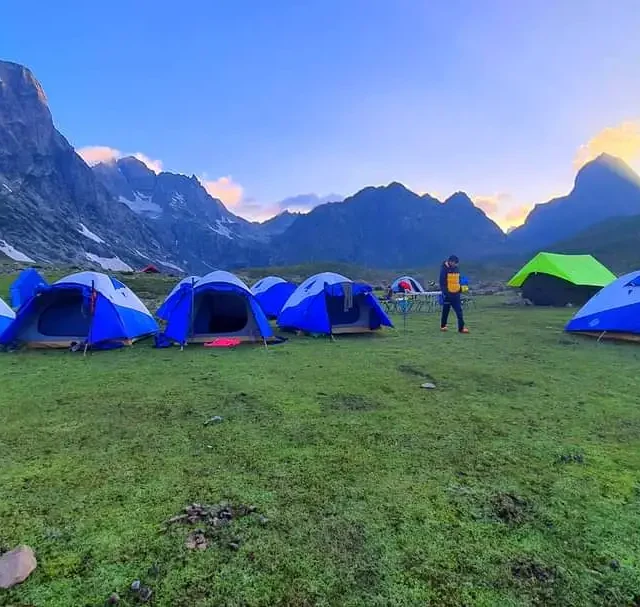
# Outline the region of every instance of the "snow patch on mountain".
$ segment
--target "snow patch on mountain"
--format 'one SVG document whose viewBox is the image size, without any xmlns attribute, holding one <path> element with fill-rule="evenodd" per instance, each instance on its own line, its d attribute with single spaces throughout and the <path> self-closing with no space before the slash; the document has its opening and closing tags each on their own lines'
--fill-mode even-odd
<svg viewBox="0 0 640 607">
<path fill-rule="evenodd" d="M 88 229 L 84 224 L 80 223 L 80 227 L 78 230 L 80 234 L 93 241 L 99 244 L 105 244 L 105 240 L 93 232 Z"/>
<path fill-rule="evenodd" d="M 133 271 L 133 268 L 123 261 L 118 257 L 106 258 L 90 253 L 85 253 L 86 258 L 90 261 L 99 265 L 103 269 L 115 271 Z"/>
<path fill-rule="evenodd" d="M 123 196 L 119 196 L 119 201 L 125 204 L 133 211 L 138 214 L 145 214 L 158 216 L 162 214 L 162 208 L 151 200 L 151 196 L 143 195 L 138 192 L 134 192 L 134 199 L 131 200 Z"/>
<path fill-rule="evenodd" d="M 159 262 L 159 263 L 165 266 L 180 272 L 183 273 L 186 271 L 184 269 L 176 265 L 169 262 L 163 261 Z"/>
<path fill-rule="evenodd" d="M 178 192 L 174 192 L 171 198 L 170 206 L 175 209 L 182 208 L 186 207 L 186 201 L 184 195 Z"/>
<path fill-rule="evenodd" d="M 35 260 L 18 250 L 4 240 L 0 240 L 0 251 L 10 258 L 16 261 L 30 263 L 35 263 Z"/>
<path fill-rule="evenodd" d="M 229 228 L 224 225 L 224 223 L 230 223 L 219 219 L 215 222 L 217 226 L 208 225 L 212 231 L 232 240 L 234 237 L 232 233 Z"/>
</svg>

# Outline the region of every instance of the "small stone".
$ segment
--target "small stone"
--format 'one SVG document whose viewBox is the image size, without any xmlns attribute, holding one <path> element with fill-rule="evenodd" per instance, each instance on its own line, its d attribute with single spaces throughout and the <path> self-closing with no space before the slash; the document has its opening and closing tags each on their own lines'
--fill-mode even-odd
<svg viewBox="0 0 640 607">
<path fill-rule="evenodd" d="M 141 587 L 141 582 L 140 580 L 137 580 L 133 581 L 130 588 L 132 592 L 139 592 Z"/>
<path fill-rule="evenodd" d="M 436 386 L 434 383 L 430 382 L 426 382 L 421 385 L 421 388 L 431 390 L 436 388 Z"/>
<path fill-rule="evenodd" d="M 269 523 L 269 519 L 266 516 L 262 515 L 261 515 L 258 520 L 259 520 L 259 523 L 264 526 L 268 524 Z"/>
<path fill-rule="evenodd" d="M 210 418 L 206 421 L 205 420 L 204 425 L 206 425 L 223 422 L 224 418 L 221 416 L 217 415 Z"/>
<path fill-rule="evenodd" d="M 29 546 L 21 545 L 14 549 L 3 554 L 0 558 L 0 588 L 4 589 L 8 589 L 22 582 L 27 579 L 37 566 L 37 561 L 33 551 Z"/>
<path fill-rule="evenodd" d="M 618 560 L 614 559 L 610 561 L 609 565 L 612 570 L 616 571 L 620 569 L 620 564 Z"/>
<path fill-rule="evenodd" d="M 107 601 L 108 606 L 109 605 L 118 605 L 120 601 L 120 598 L 118 594 L 114 592 L 110 596 Z"/>
<path fill-rule="evenodd" d="M 230 542 L 228 545 L 229 548 L 234 551 L 238 551 L 240 547 L 239 543 L 235 542 Z"/>
</svg>

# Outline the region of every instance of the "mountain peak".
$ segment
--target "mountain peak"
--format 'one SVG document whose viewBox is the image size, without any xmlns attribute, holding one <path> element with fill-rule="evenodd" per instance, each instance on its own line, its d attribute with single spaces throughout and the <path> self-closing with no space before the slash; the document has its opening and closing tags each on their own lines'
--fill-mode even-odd
<svg viewBox="0 0 640 607">
<path fill-rule="evenodd" d="M 574 188 L 585 187 L 590 188 L 594 186 L 598 188 L 607 187 L 614 181 L 624 180 L 640 187 L 640 177 L 626 162 L 619 158 L 606 153 L 602 153 L 594 159 L 583 165 L 576 175 Z"/>
<path fill-rule="evenodd" d="M 395 181 L 394 181 L 385 186 L 383 186 L 383 189 L 393 192 L 395 191 L 402 192 L 410 192 L 410 190 L 403 184 L 399 182 Z"/>
<path fill-rule="evenodd" d="M 469 196 L 465 192 L 459 191 L 453 194 L 445 200 L 443 204 L 447 205 L 451 205 L 462 208 L 465 207 L 475 207 L 475 206 Z"/>
<path fill-rule="evenodd" d="M 28 67 L 12 62 L 0 60 L 0 87 L 6 83 L 7 87 L 15 89 L 30 90 L 35 92 L 37 98 L 40 103 L 46 106 L 48 103 L 46 95 L 41 85 Z"/>
</svg>

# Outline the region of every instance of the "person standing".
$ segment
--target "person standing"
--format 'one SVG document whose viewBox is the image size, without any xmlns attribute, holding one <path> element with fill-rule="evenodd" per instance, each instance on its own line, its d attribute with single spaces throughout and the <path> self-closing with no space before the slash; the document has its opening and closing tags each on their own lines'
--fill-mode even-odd
<svg viewBox="0 0 640 607">
<path fill-rule="evenodd" d="M 458 266 L 459 262 L 459 258 L 455 255 L 451 255 L 442 265 L 440 273 L 439 283 L 443 299 L 441 322 L 441 331 L 448 331 L 447 325 L 449 314 L 452 307 L 457 317 L 458 325 L 458 331 L 465 334 L 469 333 L 464 322 L 461 298 L 460 274 Z"/>
</svg>

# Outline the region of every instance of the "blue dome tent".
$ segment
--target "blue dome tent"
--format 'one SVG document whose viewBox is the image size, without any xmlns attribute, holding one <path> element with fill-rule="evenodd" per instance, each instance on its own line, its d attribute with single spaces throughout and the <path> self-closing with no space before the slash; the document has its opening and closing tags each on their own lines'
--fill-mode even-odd
<svg viewBox="0 0 640 607">
<path fill-rule="evenodd" d="M 401 287 L 400 289 L 399 283 L 403 281 L 407 282 L 412 288 L 412 291 L 417 292 L 423 292 L 425 291 L 422 285 L 414 278 L 410 276 L 407 275 L 397 278 L 391 285 L 393 292 L 397 293 L 401 292 Z"/>
<path fill-rule="evenodd" d="M 273 319 L 277 318 L 283 306 L 296 289 L 296 285 L 281 278 L 276 276 L 268 276 L 255 283 L 251 289 L 261 307 L 268 318 Z"/>
<path fill-rule="evenodd" d="M 640 341 L 640 271 L 635 271 L 619 278 L 600 290 L 586 303 L 568 323 L 565 328 L 567 332 L 629 340 Z"/>
<path fill-rule="evenodd" d="M 44 278 L 40 275 L 38 271 L 33 268 L 23 269 L 10 286 L 10 292 L 11 304 L 14 309 L 18 309 L 27 301 L 31 298 L 38 289 L 48 284 Z"/>
<path fill-rule="evenodd" d="M 244 283 L 237 277 L 229 272 L 217 270 L 197 280 L 185 279 L 173 289 L 158 311 L 158 316 L 166 321 L 165 337 L 179 344 L 207 342 L 219 337 L 233 337 L 247 342 L 264 340 L 273 336 L 273 332 L 265 315 L 255 297 Z"/>
<path fill-rule="evenodd" d="M 0 298 L 0 339 L 4 332 L 9 326 L 15 318 L 15 314 L 11 308 Z"/>
<path fill-rule="evenodd" d="M 327 272 L 315 275 L 304 281 L 286 302 L 278 318 L 278 325 L 285 329 L 294 329 L 315 333 L 331 334 L 352 333 L 363 333 L 376 330 L 383 326 L 393 326 L 389 318 L 382 309 L 370 286 L 362 283 L 356 283 L 345 277 L 335 273 Z"/>
<path fill-rule="evenodd" d="M 66 347 L 83 343 L 93 348 L 109 348 L 132 344 L 136 340 L 157 333 L 158 326 L 146 307 L 132 291 L 117 279 L 95 272 L 80 272 L 66 277 L 49 286 L 40 287 L 20 308 L 13 323 L 1 336 L 0 341 L 3 345 L 26 345 L 30 347 Z"/>
</svg>

